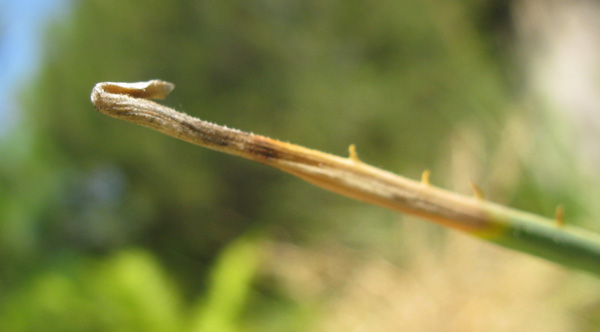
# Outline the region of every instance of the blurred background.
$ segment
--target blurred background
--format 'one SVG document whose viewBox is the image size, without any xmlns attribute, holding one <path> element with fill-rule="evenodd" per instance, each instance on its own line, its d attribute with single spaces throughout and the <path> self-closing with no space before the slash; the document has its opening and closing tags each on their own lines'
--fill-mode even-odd
<svg viewBox="0 0 600 332">
<path fill-rule="evenodd" d="M 415 179 L 430 168 L 434 185 L 470 195 L 469 182 L 478 183 L 489 200 L 552 218 L 556 205 L 565 204 L 566 222 L 600 232 L 600 92 L 600 3 L 592 0 L 514 0 L 510 1 L 380 0 L 371 1 L 263 0 L 202 1 L 118 0 L 0 0 L 0 327 L 9 331 L 600 331 L 600 280 L 412 218 L 331 194 L 266 166 L 204 149 L 95 112 L 89 97 L 94 83 L 105 81 L 130 82 L 159 78 L 177 84 L 165 104 L 206 120 L 344 156 L 349 144 L 355 144 L 362 161 Z"/>
</svg>

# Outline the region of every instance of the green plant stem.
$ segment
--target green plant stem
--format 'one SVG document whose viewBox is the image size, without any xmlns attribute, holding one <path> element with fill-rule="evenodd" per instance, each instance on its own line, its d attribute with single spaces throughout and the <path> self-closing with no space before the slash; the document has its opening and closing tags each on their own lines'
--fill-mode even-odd
<svg viewBox="0 0 600 332">
<path fill-rule="evenodd" d="M 174 88 L 172 84 L 157 80 L 138 83 L 99 83 L 93 88 L 91 99 L 97 110 L 110 116 L 129 121 L 151 128 L 180 139 L 215 150 L 247 158 L 285 171 L 318 186 L 349 197 L 398 211 L 423 217 L 444 226 L 462 231 L 502 246 L 541 257 L 568 267 L 584 270 L 600 276 L 600 235 L 570 226 L 562 225 L 562 217 L 552 220 L 506 207 L 483 200 L 479 195 L 468 197 L 431 186 L 426 172 L 421 182 L 411 180 L 368 165 L 359 160 L 352 145 L 348 159 L 261 136 L 213 124 L 190 116 L 149 100 L 164 98 Z"/>
</svg>

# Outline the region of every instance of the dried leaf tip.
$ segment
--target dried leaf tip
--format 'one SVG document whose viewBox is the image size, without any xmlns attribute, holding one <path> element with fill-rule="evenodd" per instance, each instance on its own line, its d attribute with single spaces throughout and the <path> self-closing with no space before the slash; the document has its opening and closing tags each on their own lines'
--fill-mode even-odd
<svg viewBox="0 0 600 332">
<path fill-rule="evenodd" d="M 99 83 L 94 87 L 94 91 L 99 91 L 116 94 L 122 94 L 137 98 L 152 99 L 163 99 L 174 89 L 175 85 L 166 81 L 158 80 L 151 80 L 144 82 L 127 83 L 117 82 L 109 82 Z"/>
</svg>

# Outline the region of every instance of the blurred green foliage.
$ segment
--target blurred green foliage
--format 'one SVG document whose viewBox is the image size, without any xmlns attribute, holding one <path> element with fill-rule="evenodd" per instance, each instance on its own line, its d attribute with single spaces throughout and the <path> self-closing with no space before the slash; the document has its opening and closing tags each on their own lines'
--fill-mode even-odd
<svg viewBox="0 0 600 332">
<path fill-rule="evenodd" d="M 450 2 L 441 0 L 315 1 L 280 1 L 260 0 L 228 1 L 92 0 L 74 1 L 71 16 L 52 25 L 47 34 L 43 64 L 34 80 L 24 88 L 21 99 L 26 115 L 20 128 L 0 145 L 0 187 L 0 321 L 6 331 L 222 331 L 305 330 L 319 309 L 299 304 L 271 289 L 258 297 L 252 290 L 265 237 L 298 243 L 341 242 L 353 248 L 367 248 L 391 257 L 402 257 L 389 230 L 394 227 L 396 215 L 337 197 L 263 166 L 205 150 L 95 112 L 88 98 L 93 84 L 103 81 L 137 81 L 158 78 L 176 83 L 176 89 L 165 103 L 196 117 L 342 155 L 350 143 L 356 144 L 362 160 L 416 178 L 422 169 L 434 167 L 433 181 L 444 184 L 450 138 L 457 135 L 467 145 L 482 146 L 485 152 L 501 145 L 505 120 L 514 115 L 519 76 L 511 57 L 508 4 L 477 1 Z M 508 190 L 498 199 L 517 203 L 536 212 L 551 212 L 557 199 L 576 202 L 569 193 L 547 193 L 536 181 Z M 261 309 L 252 310 L 254 326 L 240 322 L 249 302 Z M 491 168 L 496 161 L 486 153 L 475 154 L 476 161 Z M 461 128 L 477 128 L 476 135 L 465 135 Z M 256 312 L 270 318 L 260 321 Z"/>
<path fill-rule="evenodd" d="M 181 292 L 172 282 L 158 262 L 150 254 L 140 250 L 126 250 L 100 260 L 89 260 L 82 257 L 62 263 L 37 275 L 19 288 L 6 294 L 0 319 L 6 331 L 234 331 L 236 319 L 243 305 L 258 262 L 259 245 L 256 241 L 238 240 L 225 251 L 213 270 L 214 276 L 209 284 L 211 291 L 204 302 L 196 305 L 198 309 L 188 312 L 184 311 Z"/>
</svg>

